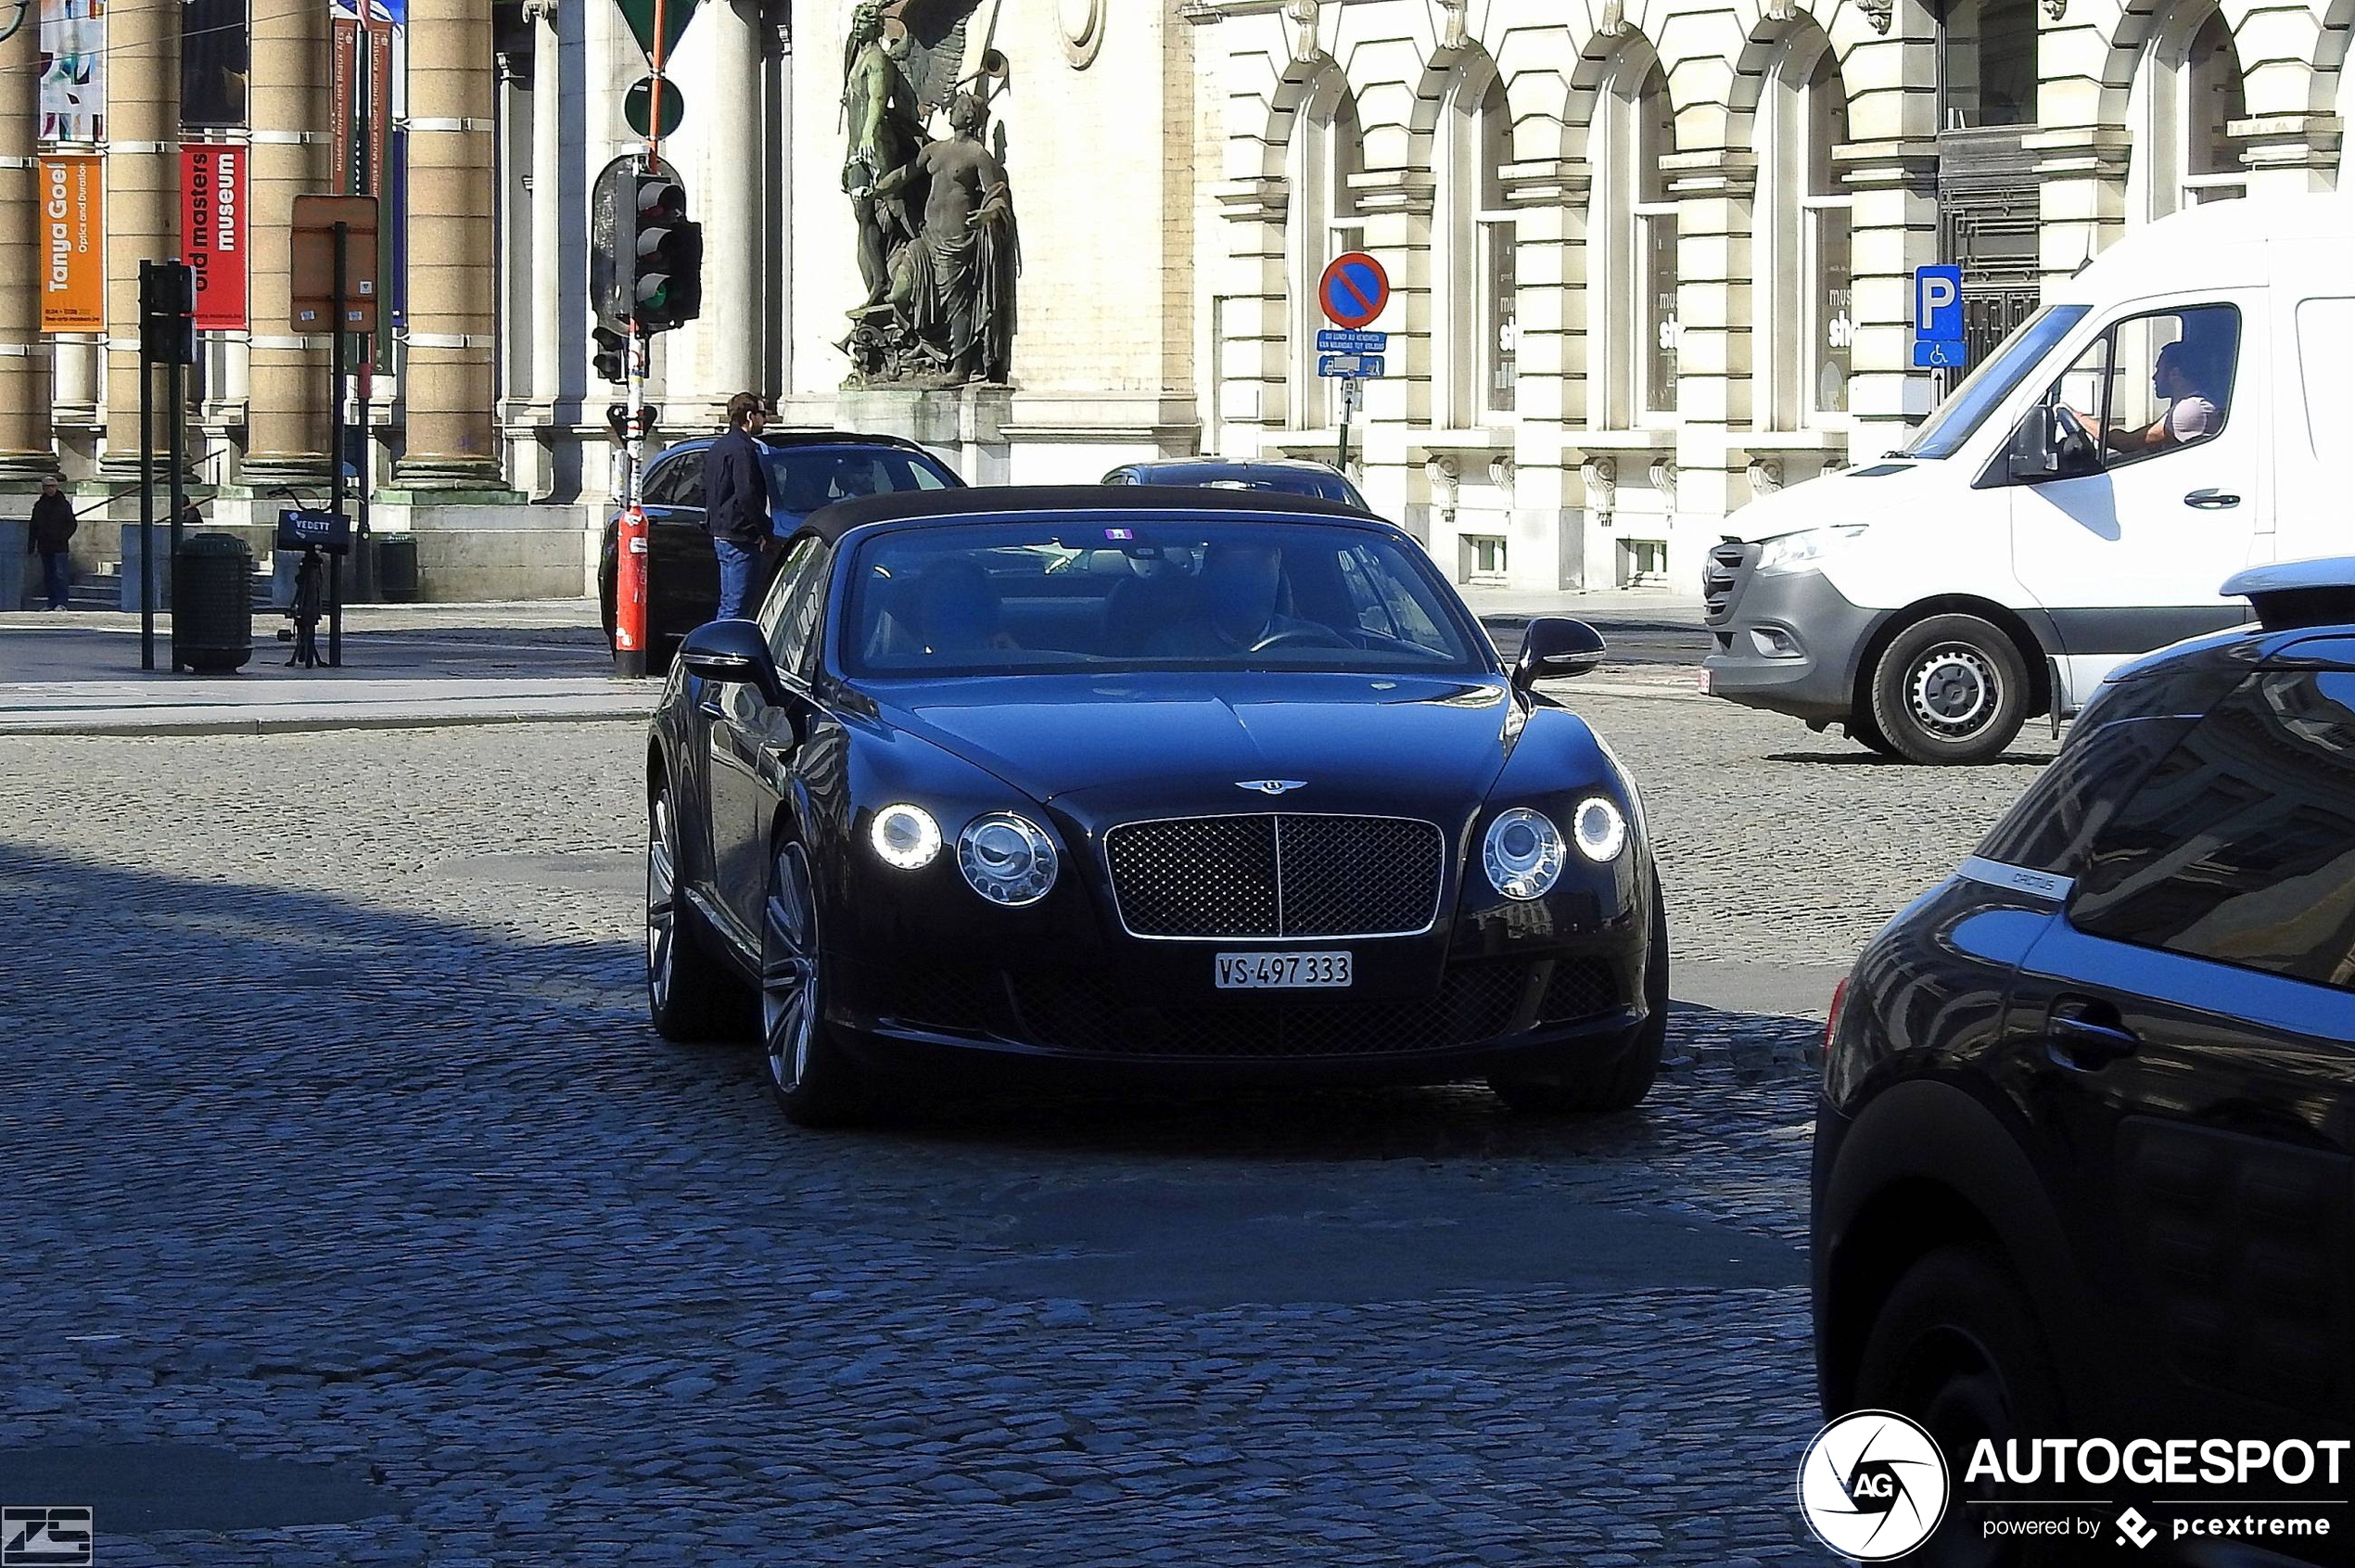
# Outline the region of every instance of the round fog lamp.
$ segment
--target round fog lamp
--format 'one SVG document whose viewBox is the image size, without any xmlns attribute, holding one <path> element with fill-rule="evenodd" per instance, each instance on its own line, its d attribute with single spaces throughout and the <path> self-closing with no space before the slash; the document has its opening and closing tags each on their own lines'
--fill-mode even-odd
<svg viewBox="0 0 2355 1568">
<path fill-rule="evenodd" d="M 931 862 L 941 849 L 942 839 L 938 824 L 929 812 L 914 804 L 901 803 L 885 807 L 876 812 L 871 829 L 871 843 L 877 855 L 888 864 L 900 870 L 917 870 Z"/>
<path fill-rule="evenodd" d="M 1017 907 L 1036 902 L 1051 888 L 1058 872 L 1058 857 L 1052 842 L 1038 826 L 1013 813 L 999 813 L 978 819 L 965 829 L 959 843 L 959 862 L 967 883 L 985 898 L 1005 906 Z"/>
<path fill-rule="evenodd" d="M 1490 882 L 1496 891 L 1514 899 L 1534 899 L 1550 890 L 1559 879 L 1563 864 L 1563 842 L 1558 830 L 1548 819 L 1534 809 L 1520 808 L 1503 812 L 1489 828 L 1483 843 L 1483 861 Z"/>
<path fill-rule="evenodd" d="M 1621 854 L 1626 843 L 1627 826 L 1624 815 L 1613 802 L 1602 797 L 1589 797 L 1580 802 L 1573 818 L 1573 832 L 1580 851 L 1590 860 L 1599 863 L 1611 861 Z"/>
</svg>

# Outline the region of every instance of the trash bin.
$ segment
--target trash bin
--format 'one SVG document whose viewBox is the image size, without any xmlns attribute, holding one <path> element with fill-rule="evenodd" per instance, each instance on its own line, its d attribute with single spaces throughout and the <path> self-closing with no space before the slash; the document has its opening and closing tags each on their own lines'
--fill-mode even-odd
<svg viewBox="0 0 2355 1568">
<path fill-rule="evenodd" d="M 28 589 L 40 584 L 40 557 L 28 552 L 29 522 L 22 518 L 0 518 L 0 611 L 16 611 L 27 601 Z M 35 602 L 45 604 L 45 597 Z"/>
<path fill-rule="evenodd" d="M 413 603 L 418 598 L 418 555 L 416 536 L 407 533 L 372 533 L 376 550 L 376 586 L 381 601 L 388 603 Z"/>
<path fill-rule="evenodd" d="M 251 552 L 243 540 L 233 534 L 208 531 L 185 535 L 174 559 L 172 579 L 172 644 L 173 662 L 200 673 L 230 673 L 246 665 L 252 657 Z"/>
</svg>

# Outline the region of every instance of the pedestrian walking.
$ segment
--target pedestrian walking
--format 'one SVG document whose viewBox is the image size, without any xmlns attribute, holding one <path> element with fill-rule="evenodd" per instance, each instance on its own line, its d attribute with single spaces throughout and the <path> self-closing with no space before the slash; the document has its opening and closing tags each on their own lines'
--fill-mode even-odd
<svg viewBox="0 0 2355 1568">
<path fill-rule="evenodd" d="M 298 664 L 306 669 L 315 669 L 321 661 L 316 643 L 316 628 L 325 610 L 325 565 L 315 545 L 307 545 L 297 571 L 293 602 L 288 612 L 295 624 L 295 648 L 287 663 L 290 668 Z"/>
<path fill-rule="evenodd" d="M 41 491 L 31 511 L 29 548 L 42 557 L 47 609 L 54 612 L 66 608 L 70 591 L 70 542 L 79 527 L 70 500 L 62 493 L 57 478 L 49 475 L 41 480 Z"/>
<path fill-rule="evenodd" d="M 730 428 L 706 450 L 704 473 L 706 525 L 711 533 L 719 565 L 720 587 L 717 619 L 743 617 L 772 534 L 764 447 L 758 439 L 768 421 L 767 400 L 749 390 L 732 397 L 727 408 Z"/>
</svg>

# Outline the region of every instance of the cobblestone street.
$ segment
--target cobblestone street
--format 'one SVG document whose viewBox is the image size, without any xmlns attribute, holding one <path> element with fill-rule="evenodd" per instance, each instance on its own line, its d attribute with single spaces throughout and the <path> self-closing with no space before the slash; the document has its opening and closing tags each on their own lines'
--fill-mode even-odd
<svg viewBox="0 0 2355 1568">
<path fill-rule="evenodd" d="M 1513 1118 L 1481 1087 L 1173 1103 L 1006 1098 L 938 1106 L 854 1134 L 801 1132 L 771 1106 L 752 1047 L 670 1047 L 647 1028 L 640 989 L 641 726 L 576 723 L 187 739 L 11 738 L 0 762 L 0 893 L 14 951 L 0 1007 L 9 1374 L 0 1383 L 0 1502 L 93 1503 L 101 1564 L 168 1563 L 1349 1563 L 1711 1564 L 1822 1562 L 1790 1499 L 1815 1408 L 1803 1281 L 1814 1020 L 1742 1001 L 1797 972 L 1819 1013 L 1838 968 L 1887 916 L 1961 858 L 2054 749 L 2035 728 L 2003 765 L 1948 771 L 1893 766 L 1841 740 L 1717 702 L 1579 697 L 1642 783 L 1670 903 L 1678 1011 L 1662 1082 L 1636 1113 L 1559 1123 Z"/>
</svg>

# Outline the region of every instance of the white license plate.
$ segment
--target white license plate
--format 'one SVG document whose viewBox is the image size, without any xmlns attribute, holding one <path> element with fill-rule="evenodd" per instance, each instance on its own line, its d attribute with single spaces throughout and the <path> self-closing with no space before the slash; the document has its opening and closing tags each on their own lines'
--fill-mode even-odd
<svg viewBox="0 0 2355 1568">
<path fill-rule="evenodd" d="M 1297 988 L 1341 988 L 1353 984 L 1352 952 L 1335 951 L 1273 953 L 1219 953 L 1215 955 L 1216 987 L 1221 989 Z"/>
<path fill-rule="evenodd" d="M 1697 687 L 1699 694 L 1710 695 L 1712 691 L 1712 672 L 1705 667 L 1699 670 L 1697 680 Z"/>
</svg>

